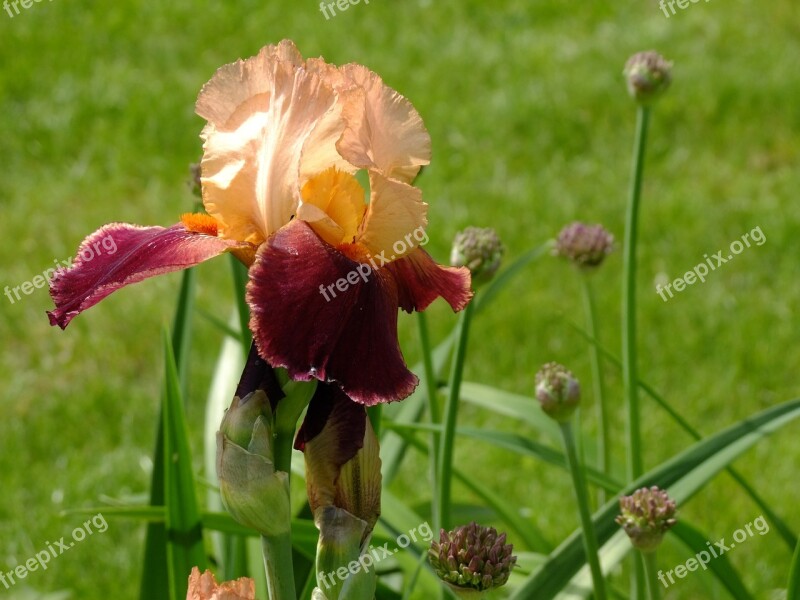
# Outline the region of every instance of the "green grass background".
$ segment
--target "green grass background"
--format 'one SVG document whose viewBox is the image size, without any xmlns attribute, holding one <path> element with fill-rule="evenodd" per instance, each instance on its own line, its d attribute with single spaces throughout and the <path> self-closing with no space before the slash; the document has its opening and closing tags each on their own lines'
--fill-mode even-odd
<svg viewBox="0 0 800 600">
<path fill-rule="evenodd" d="M 202 120 L 192 113 L 196 93 L 217 67 L 287 36 L 307 55 L 368 65 L 415 103 L 433 138 L 433 162 L 419 182 L 430 205 L 429 252 L 445 261 L 453 234 L 466 225 L 495 226 L 512 258 L 550 238 L 573 218 L 603 223 L 621 238 L 635 112 L 620 75 L 625 59 L 635 51 L 656 48 L 675 62 L 673 87 L 653 113 L 642 210 L 639 285 L 641 374 L 706 434 L 797 394 L 798 219 L 800 96 L 800 7 L 795 0 L 700 2 L 667 19 L 654 2 L 575 3 L 518 0 L 372 1 L 325 20 L 316 1 L 146 2 L 123 0 L 105 4 L 57 0 L 39 3 L 12 18 L 0 11 L 0 185 L 2 286 L 18 286 L 74 252 L 82 237 L 108 221 L 169 225 L 194 202 L 185 185 L 187 165 L 199 157 Z M 50 327 L 44 312 L 51 304 L 44 288 L 14 304 L 0 297 L 0 408 L 0 569 L 6 571 L 80 524 L 78 517 L 60 517 L 62 509 L 97 506 L 103 497 L 146 495 L 162 371 L 160 331 L 171 318 L 179 279 L 175 274 L 126 289 L 76 320 L 65 333 Z M 466 377 L 529 395 L 535 370 L 548 359 L 564 362 L 589 384 L 588 349 L 560 317 L 582 320 L 580 287 L 569 266 L 550 258 L 533 265 L 474 326 Z M 107 533 L 94 535 L 22 583 L 39 592 L 70 590 L 77 599 L 134 599 L 140 575 L 143 527 L 113 520 Z M 457 462 L 517 505 L 555 542 L 577 526 L 567 474 L 481 445 L 458 445 Z M 796 531 L 800 529 L 797 476 L 800 426 L 795 424 L 738 460 L 737 465 Z M 723 475 L 681 510 L 715 541 L 756 518 L 760 513 Z M 790 555 L 775 532 L 749 540 L 728 556 L 760 599 L 785 585 Z M 665 304 L 653 289 L 659 276 L 673 279 L 758 225 L 768 238 Z M 188 409 L 196 450 L 200 450 L 203 406 L 221 333 L 197 317 Z M 645 464 L 652 466 L 688 446 L 690 440 L 644 399 Z M 596 276 L 602 339 L 617 352 L 621 261 L 617 252 Z M 232 303 L 227 260 L 200 266 L 198 306 L 227 318 Z M 427 494 L 424 463 L 411 460 L 394 485 L 413 501 Z M 619 376 L 609 370 L 615 457 L 622 462 L 624 424 Z M 667 598 L 717 598 L 703 575 L 694 574 L 670 589 Z M 467 407 L 462 421 L 533 435 L 517 423 Z M 418 358 L 415 323 L 403 317 L 400 332 L 409 362 Z M 455 319 L 440 305 L 429 316 L 437 336 L 446 332 Z M 666 569 L 688 558 L 676 545 L 661 554 Z M 20 585 L 0 596 L 23 598 Z"/>
</svg>

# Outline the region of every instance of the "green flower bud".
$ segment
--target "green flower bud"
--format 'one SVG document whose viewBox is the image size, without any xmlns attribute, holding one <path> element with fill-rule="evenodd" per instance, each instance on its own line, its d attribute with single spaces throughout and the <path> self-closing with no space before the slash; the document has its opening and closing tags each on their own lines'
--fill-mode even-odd
<svg viewBox="0 0 800 600">
<path fill-rule="evenodd" d="M 217 472 L 222 500 L 226 508 L 239 523 L 258 531 L 264 536 L 275 536 L 288 531 L 291 517 L 289 497 L 289 482 L 287 473 L 274 470 L 272 440 L 272 414 L 268 397 L 264 390 L 259 389 L 241 398 L 235 397 L 223 420 L 217 436 Z"/>
<path fill-rule="evenodd" d="M 472 279 L 475 284 L 486 282 L 492 278 L 499 268 L 505 248 L 494 229 L 490 228 L 468 227 L 455 236 L 451 252 L 451 265 L 457 267 L 466 266 L 472 274 Z"/>
<path fill-rule="evenodd" d="M 661 542 L 665 533 L 676 524 L 676 503 L 670 499 L 667 493 L 654 486 L 650 488 L 645 487 L 635 491 L 633 495 L 620 498 L 621 513 L 616 519 L 616 523 L 622 526 L 636 548 L 643 552 L 653 552 Z"/>
<path fill-rule="evenodd" d="M 623 72 L 626 78 L 629 93 L 639 104 L 650 104 L 668 88 L 671 82 L 671 75 L 672 63 L 667 61 L 658 53 L 654 51 L 645 51 L 633 55 L 627 62 Z"/>
<path fill-rule="evenodd" d="M 578 380 L 564 366 L 554 362 L 550 362 L 544 365 L 536 375 L 536 384 L 535 391 L 536 397 L 545 413 L 556 421 L 565 422 L 569 420 L 580 403 L 580 386 Z"/>
<path fill-rule="evenodd" d="M 442 529 L 440 533 L 440 541 L 433 540 L 428 555 L 429 561 L 438 577 L 450 586 L 456 594 L 463 598 L 478 597 L 488 590 L 500 587 L 506 583 L 516 563 L 517 557 L 513 555 L 513 545 L 506 543 L 506 533 L 499 535 L 494 528 L 481 526 L 473 522 L 449 532 Z"/>
<path fill-rule="evenodd" d="M 613 250 L 614 236 L 601 225 L 589 225 L 579 222 L 573 222 L 562 229 L 557 238 L 554 253 L 558 256 L 568 259 L 581 269 L 590 270 L 600 265 L 608 254 Z"/>
</svg>

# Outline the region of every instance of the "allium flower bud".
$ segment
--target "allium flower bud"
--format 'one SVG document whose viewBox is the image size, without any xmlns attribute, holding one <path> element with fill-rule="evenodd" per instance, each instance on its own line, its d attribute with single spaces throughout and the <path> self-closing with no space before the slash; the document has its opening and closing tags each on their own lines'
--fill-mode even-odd
<svg viewBox="0 0 800 600">
<path fill-rule="evenodd" d="M 608 254 L 613 250 L 614 236 L 601 225 L 590 225 L 580 222 L 573 222 L 562 229 L 558 236 L 554 250 L 555 255 L 569 259 L 580 268 L 589 270 L 600 265 Z"/>
<path fill-rule="evenodd" d="M 657 51 L 645 51 L 633 55 L 627 62 L 623 72 L 626 78 L 629 93 L 639 104 L 649 104 L 664 92 L 669 86 L 671 82 L 671 75 L 672 63 L 665 60 Z"/>
<path fill-rule="evenodd" d="M 536 386 L 535 391 L 536 397 L 545 413 L 556 421 L 563 422 L 568 421 L 580 403 L 580 386 L 578 381 L 568 369 L 557 363 L 551 362 L 544 365 L 536 375 Z"/>
<path fill-rule="evenodd" d="M 650 488 L 645 487 L 635 491 L 633 495 L 620 498 L 621 515 L 616 518 L 616 522 L 624 529 L 634 546 L 643 552 L 653 552 L 661 542 L 665 533 L 676 524 L 676 503 L 670 499 L 667 493 L 654 486 Z"/>
<path fill-rule="evenodd" d="M 462 597 L 469 597 L 470 593 L 482 592 L 505 585 L 516 563 L 517 557 L 513 555 L 513 545 L 506 543 L 506 533 L 499 535 L 494 528 L 481 526 L 473 522 L 449 532 L 441 529 L 439 542 L 432 541 L 428 556 L 430 563 L 439 578 L 450 585 L 453 590 Z"/>
<path fill-rule="evenodd" d="M 451 264 L 456 267 L 466 266 L 470 271 L 475 284 L 489 281 L 499 268 L 505 248 L 494 229 L 490 228 L 468 227 L 455 236 L 451 252 Z"/>
</svg>

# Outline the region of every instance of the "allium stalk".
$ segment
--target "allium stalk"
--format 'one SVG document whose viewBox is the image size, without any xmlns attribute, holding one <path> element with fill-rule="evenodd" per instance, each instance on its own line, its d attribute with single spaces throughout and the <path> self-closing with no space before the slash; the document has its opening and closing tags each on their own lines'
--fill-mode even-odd
<svg viewBox="0 0 800 600">
<path fill-rule="evenodd" d="M 671 65 L 653 51 L 634 55 L 628 62 L 624 71 L 629 92 L 637 102 L 637 116 L 630 187 L 625 222 L 625 232 L 623 248 L 622 323 L 622 369 L 624 392 L 627 408 L 627 481 L 631 482 L 640 477 L 644 469 L 642 457 L 640 406 L 638 392 L 637 339 L 636 314 L 636 249 L 645 152 L 650 115 L 650 105 L 667 87 L 671 79 Z M 636 597 L 643 586 L 644 571 L 641 560 L 634 560 L 632 596 Z"/>
<path fill-rule="evenodd" d="M 649 103 L 669 86 L 671 65 L 656 53 L 651 51 L 633 55 L 626 65 L 625 74 L 629 90 L 638 103 L 631 181 L 627 206 L 623 256 L 622 341 L 623 379 L 628 411 L 628 428 L 627 467 L 628 481 L 633 481 L 641 475 L 643 470 L 638 389 L 636 326 L 636 249 L 638 233 L 639 210 L 643 177 L 644 160 L 650 113 Z"/>
<path fill-rule="evenodd" d="M 598 471 L 609 475 L 610 461 L 609 432 L 602 365 L 600 355 L 596 308 L 591 277 L 612 251 L 614 246 L 614 236 L 601 225 L 589 225 L 578 221 L 564 227 L 558 235 L 554 250 L 555 255 L 569 259 L 579 270 L 582 287 L 587 330 L 592 340 L 589 348 L 598 432 L 597 443 Z M 598 506 L 605 503 L 605 489 L 597 488 Z"/>
<path fill-rule="evenodd" d="M 457 328 L 455 348 L 450 371 L 448 396 L 444 412 L 443 430 L 439 443 L 439 450 L 437 474 L 438 482 L 438 512 L 440 525 L 445 528 L 451 526 L 452 469 L 455 435 L 460 397 L 460 391 L 470 326 L 475 302 L 474 297 L 461 314 Z M 451 253 L 451 263 L 453 267 L 465 266 L 469 269 L 473 285 L 489 282 L 499 268 L 504 250 L 504 246 L 495 231 L 490 228 L 469 227 L 455 236 Z"/>
<path fill-rule="evenodd" d="M 589 499 L 584 468 L 579 459 L 574 436 L 571 419 L 580 402 L 580 386 L 578 380 L 562 365 L 553 362 L 545 364 L 536 375 L 536 396 L 546 414 L 558 422 L 562 433 L 568 465 L 573 481 L 573 487 L 582 528 L 584 550 L 592 577 L 595 600 L 606 600 L 605 582 L 599 559 L 597 538 L 589 507 Z"/>
<path fill-rule="evenodd" d="M 448 532 L 441 528 L 439 541 L 432 541 L 428 556 L 431 565 L 438 577 L 450 587 L 456 595 L 462 598 L 481 598 L 488 591 L 505 585 L 518 559 L 513 554 L 513 545 L 506 543 L 506 533 L 500 534 L 493 528 L 481 526 L 473 522 Z"/>
</svg>

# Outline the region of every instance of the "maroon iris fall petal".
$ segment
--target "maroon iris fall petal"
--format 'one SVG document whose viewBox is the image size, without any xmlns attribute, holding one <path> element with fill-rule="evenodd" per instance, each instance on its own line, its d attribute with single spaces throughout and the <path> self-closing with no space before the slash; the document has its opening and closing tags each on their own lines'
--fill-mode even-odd
<svg viewBox="0 0 800 600">
<path fill-rule="evenodd" d="M 256 261 L 250 270 L 247 298 L 251 309 L 250 326 L 261 355 L 272 365 L 286 368 L 294 380 L 336 381 L 345 393 L 356 402 L 367 405 L 402 399 L 409 395 L 418 383 L 417 377 L 406 368 L 397 338 L 398 290 L 394 279 L 386 270 L 375 270 L 363 276 L 358 275 L 360 265 L 321 240 L 305 222 L 296 220 L 280 230 L 261 246 Z"/>
<path fill-rule="evenodd" d="M 469 269 L 462 267 L 456 268 L 443 266 L 436 263 L 424 249 L 417 248 L 406 256 L 390 263 L 386 267 L 394 276 L 398 286 L 400 307 L 407 312 L 421 311 L 428 307 L 436 298 L 441 297 L 456 311 L 462 310 L 474 295 L 470 288 L 471 279 Z"/>
<path fill-rule="evenodd" d="M 87 237 L 80 246 L 75 261 L 70 267 L 57 270 L 52 279 L 50 289 L 56 308 L 48 313 L 51 325 L 59 325 L 63 330 L 75 316 L 96 304 L 113 292 L 125 286 L 158 275 L 191 267 L 240 245 L 239 242 L 188 231 L 181 223 L 168 228 L 154 226 L 146 227 L 112 222 Z"/>
</svg>

